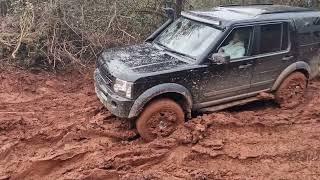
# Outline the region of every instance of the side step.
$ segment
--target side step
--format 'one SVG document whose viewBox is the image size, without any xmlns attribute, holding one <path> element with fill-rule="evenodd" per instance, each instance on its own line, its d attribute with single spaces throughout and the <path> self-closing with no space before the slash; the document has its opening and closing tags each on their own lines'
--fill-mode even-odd
<svg viewBox="0 0 320 180">
<path fill-rule="evenodd" d="M 210 113 L 215 112 L 228 108 L 239 105 L 245 105 L 245 104 L 259 100 L 261 100 L 261 98 L 257 97 L 250 97 L 252 98 L 242 99 L 244 100 L 239 100 L 224 104 L 211 107 L 200 109 L 199 111 L 203 113 Z"/>
</svg>

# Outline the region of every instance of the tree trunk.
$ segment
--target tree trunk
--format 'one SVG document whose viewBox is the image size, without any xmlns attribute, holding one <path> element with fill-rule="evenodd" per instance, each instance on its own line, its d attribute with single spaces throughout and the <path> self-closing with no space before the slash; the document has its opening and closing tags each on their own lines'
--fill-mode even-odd
<svg viewBox="0 0 320 180">
<path fill-rule="evenodd" d="M 5 17 L 7 15 L 8 9 L 8 4 L 7 0 L 0 0 L 0 16 Z"/>
<path fill-rule="evenodd" d="M 176 16 L 179 17 L 180 17 L 182 10 L 183 12 L 185 0 L 176 0 Z"/>
<path fill-rule="evenodd" d="M 319 2 L 318 0 L 311 0 L 311 7 L 318 8 Z"/>
<path fill-rule="evenodd" d="M 315 8 L 319 8 L 319 1 L 318 0 L 314 0 L 314 6 Z"/>
<path fill-rule="evenodd" d="M 261 4 L 261 0 L 256 0 L 256 4 Z"/>
</svg>

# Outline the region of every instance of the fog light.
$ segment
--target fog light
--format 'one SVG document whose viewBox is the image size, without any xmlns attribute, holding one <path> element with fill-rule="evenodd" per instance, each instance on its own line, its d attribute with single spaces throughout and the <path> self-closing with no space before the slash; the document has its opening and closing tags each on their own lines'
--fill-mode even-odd
<svg viewBox="0 0 320 180">
<path fill-rule="evenodd" d="M 113 108 L 117 108 L 117 103 L 113 101 L 112 100 L 111 105 Z"/>
</svg>

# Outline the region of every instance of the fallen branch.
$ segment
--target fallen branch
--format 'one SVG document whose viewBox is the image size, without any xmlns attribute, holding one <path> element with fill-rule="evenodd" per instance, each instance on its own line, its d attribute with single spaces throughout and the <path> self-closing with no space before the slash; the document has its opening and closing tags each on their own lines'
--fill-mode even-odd
<svg viewBox="0 0 320 180">
<path fill-rule="evenodd" d="M 16 59 L 16 54 L 20 48 L 22 41 L 25 31 L 25 28 L 22 28 L 21 31 L 21 33 L 17 44 L 14 50 L 14 52 L 13 50 L 11 57 L 12 55 L 13 59 Z"/>
</svg>

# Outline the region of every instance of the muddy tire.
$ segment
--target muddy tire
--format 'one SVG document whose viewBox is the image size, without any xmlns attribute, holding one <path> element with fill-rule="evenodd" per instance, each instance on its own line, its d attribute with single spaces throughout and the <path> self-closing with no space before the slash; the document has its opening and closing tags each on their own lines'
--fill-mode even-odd
<svg viewBox="0 0 320 180">
<path fill-rule="evenodd" d="M 298 72 L 294 72 L 285 79 L 280 86 L 276 92 L 275 97 L 278 104 L 283 108 L 293 108 L 297 106 L 302 102 L 304 101 L 307 85 L 308 81 L 306 77 L 303 73 Z"/>
<path fill-rule="evenodd" d="M 149 142 L 159 137 L 166 137 L 172 134 L 177 129 L 179 125 L 183 124 L 185 121 L 185 115 L 183 109 L 177 103 L 172 100 L 168 99 L 160 99 L 152 102 L 148 105 L 137 120 L 136 125 L 138 131 L 140 135 L 145 141 Z"/>
</svg>

